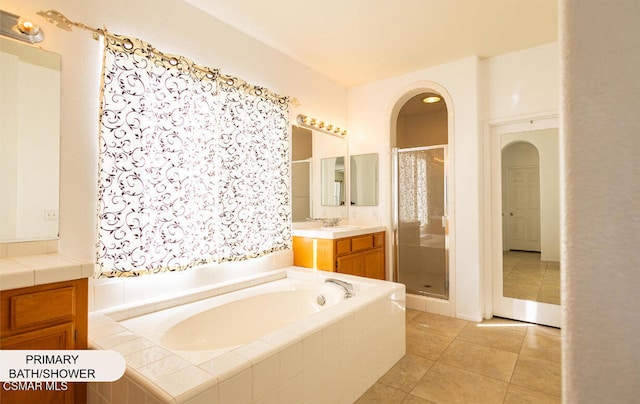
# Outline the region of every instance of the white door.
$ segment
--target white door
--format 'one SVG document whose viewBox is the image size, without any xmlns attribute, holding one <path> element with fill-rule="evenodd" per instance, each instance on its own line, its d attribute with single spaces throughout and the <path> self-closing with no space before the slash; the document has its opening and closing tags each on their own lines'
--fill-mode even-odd
<svg viewBox="0 0 640 404">
<path fill-rule="evenodd" d="M 508 250 L 534 251 L 540 251 L 540 192 L 539 167 L 509 167 L 507 170 L 507 178 L 508 196 L 507 200 L 508 222 Z"/>
</svg>

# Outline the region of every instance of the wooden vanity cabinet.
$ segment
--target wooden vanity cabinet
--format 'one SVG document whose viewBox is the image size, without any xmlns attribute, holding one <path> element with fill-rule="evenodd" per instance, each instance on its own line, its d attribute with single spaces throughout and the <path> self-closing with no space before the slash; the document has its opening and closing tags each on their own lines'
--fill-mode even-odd
<svg viewBox="0 0 640 404">
<path fill-rule="evenodd" d="M 87 349 L 88 295 L 88 278 L 80 279 L 9 290 L 0 292 L 0 350 L 42 350 Z M 67 383 L 67 390 L 47 390 L 15 391 L 0 389 L 0 402 L 4 403 L 86 403 L 86 383 Z"/>
<path fill-rule="evenodd" d="M 298 266 L 348 274 L 384 280 L 385 276 L 385 232 L 379 232 L 336 239 L 324 239 L 293 236 L 293 243 L 294 265 Z"/>
</svg>

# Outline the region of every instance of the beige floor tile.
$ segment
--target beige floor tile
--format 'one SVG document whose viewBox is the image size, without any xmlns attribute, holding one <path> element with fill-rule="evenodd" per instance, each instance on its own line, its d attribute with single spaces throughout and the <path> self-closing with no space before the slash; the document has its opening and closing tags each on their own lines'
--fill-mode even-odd
<svg viewBox="0 0 640 404">
<path fill-rule="evenodd" d="M 402 404 L 435 404 L 434 402 L 421 398 L 411 394 L 408 394 L 402 402 Z"/>
<path fill-rule="evenodd" d="M 561 341 L 558 339 L 532 333 L 527 333 L 524 340 L 520 354 L 526 356 L 532 357 L 558 363 L 561 363 Z"/>
<path fill-rule="evenodd" d="M 433 364 L 433 361 L 424 358 L 409 354 L 407 354 L 402 358 L 384 375 L 378 381 L 385 384 L 408 393 L 413 389 L 415 385 L 424 375 Z"/>
<path fill-rule="evenodd" d="M 524 285 L 520 283 L 508 282 L 503 283 L 503 296 L 508 297 L 526 300 L 534 300 L 537 298 L 539 291 L 539 286 Z"/>
<path fill-rule="evenodd" d="M 558 290 L 541 289 L 537 296 L 536 301 L 544 303 L 559 305 L 561 304 L 561 298 L 560 291 Z"/>
<path fill-rule="evenodd" d="M 406 309 L 405 314 L 406 321 L 408 322 L 415 317 L 421 313 L 421 311 L 413 309 Z"/>
<path fill-rule="evenodd" d="M 423 328 L 419 328 L 409 323 L 406 328 L 406 353 L 430 360 L 437 360 L 447 348 L 453 340 L 453 338 L 438 335 L 430 333 Z"/>
<path fill-rule="evenodd" d="M 519 353 L 521 349 L 524 336 L 526 331 L 526 327 L 514 326 L 509 326 L 505 323 L 501 324 L 497 323 L 492 327 L 487 321 L 479 324 L 473 323 L 468 324 L 460 333 L 457 338 L 459 340 L 470 342 L 493 348 L 499 349 L 510 352 Z"/>
<path fill-rule="evenodd" d="M 509 382 L 518 358 L 518 354 L 463 341 L 455 340 L 443 354 L 437 362 L 447 365 L 453 366 L 494 378 Z"/>
<path fill-rule="evenodd" d="M 527 333 L 532 334 L 545 336 L 550 338 L 561 339 L 562 334 L 561 329 L 557 328 L 533 324 L 529 324 L 527 328 Z"/>
<path fill-rule="evenodd" d="M 373 404 L 377 403 L 384 404 L 402 403 L 407 394 L 407 393 L 384 384 L 377 382 L 370 388 L 359 398 L 354 402 L 357 404 Z"/>
<path fill-rule="evenodd" d="M 507 391 L 508 383 L 472 372 L 464 370 L 438 363 L 436 363 L 418 383 L 411 394 L 436 403 L 481 403 L 485 404 L 496 403 L 502 403 Z"/>
<path fill-rule="evenodd" d="M 518 359 L 511 381 L 512 384 L 549 394 L 557 396 L 561 396 L 561 367 L 559 363 L 544 360 L 521 355 Z"/>
<path fill-rule="evenodd" d="M 410 324 L 415 327 L 420 328 L 429 333 L 446 337 L 455 338 L 468 322 L 464 320 L 448 317 L 430 313 L 422 312 L 409 321 Z"/>
<path fill-rule="evenodd" d="M 561 404 L 561 397 L 547 394 L 538 391 L 532 390 L 512 384 L 510 385 L 504 401 L 505 404 Z"/>
</svg>

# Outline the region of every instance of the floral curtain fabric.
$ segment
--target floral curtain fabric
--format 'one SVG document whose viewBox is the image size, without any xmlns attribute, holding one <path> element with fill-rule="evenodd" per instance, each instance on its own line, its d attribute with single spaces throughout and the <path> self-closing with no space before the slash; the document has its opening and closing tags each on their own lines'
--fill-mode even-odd
<svg viewBox="0 0 640 404">
<path fill-rule="evenodd" d="M 202 263 L 246 259 L 290 247 L 289 155 L 287 98 L 278 96 L 267 89 L 250 85 L 241 80 L 195 64 L 186 58 L 163 54 L 140 40 L 108 34 L 105 39 L 100 129 L 97 262 L 102 276 L 137 276 L 142 274 L 186 269 Z"/>
</svg>

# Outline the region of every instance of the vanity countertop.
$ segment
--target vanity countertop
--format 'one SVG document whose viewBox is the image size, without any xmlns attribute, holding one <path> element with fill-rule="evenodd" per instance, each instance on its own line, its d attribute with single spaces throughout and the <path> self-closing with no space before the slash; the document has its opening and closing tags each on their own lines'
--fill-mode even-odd
<svg viewBox="0 0 640 404">
<path fill-rule="evenodd" d="M 322 227 L 300 228 L 292 230 L 292 236 L 301 237 L 327 239 L 337 239 L 347 237 L 351 237 L 366 234 L 379 232 L 387 230 L 384 226 L 376 225 L 339 225 L 332 227 Z"/>
<path fill-rule="evenodd" d="M 0 290 L 6 290 L 64 281 L 92 277 L 94 272 L 94 264 L 58 253 L 50 253 L 35 255 L 15 256 L 4 258 L 0 258 Z"/>
</svg>

